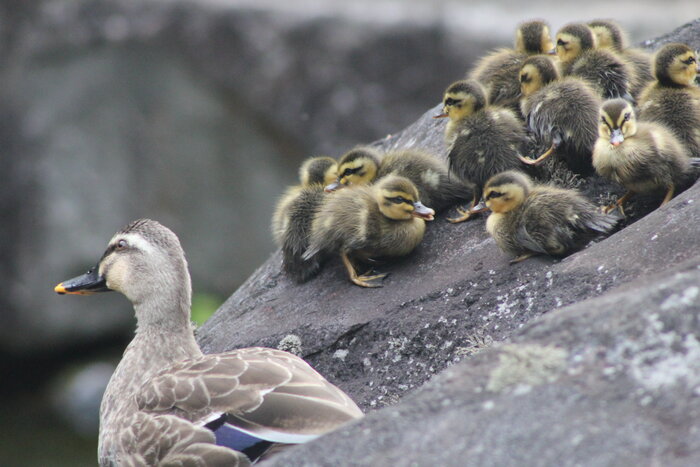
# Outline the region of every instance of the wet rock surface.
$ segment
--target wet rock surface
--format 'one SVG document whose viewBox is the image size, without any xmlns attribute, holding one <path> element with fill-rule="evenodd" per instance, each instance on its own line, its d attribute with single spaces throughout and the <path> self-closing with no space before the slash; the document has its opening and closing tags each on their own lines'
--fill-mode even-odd
<svg viewBox="0 0 700 467">
<path fill-rule="evenodd" d="M 339 261 L 332 258 L 318 277 L 303 285 L 294 285 L 282 274 L 280 253 L 275 253 L 197 333 L 205 353 L 255 345 L 277 346 L 288 342 L 320 372 L 344 389 L 366 410 L 379 409 L 368 417 L 319 441 L 291 449 L 265 465 L 334 465 L 352 460 L 353 465 L 463 465 L 466 458 L 478 465 L 609 465 L 623 463 L 694 465 L 699 461 L 700 350 L 700 268 L 700 187 L 697 183 L 657 210 L 661 197 L 636 200 L 618 232 L 558 262 L 542 256 L 512 266 L 485 231 L 483 217 L 456 226 L 448 224 L 443 213 L 429 227 L 424 241 L 409 258 L 380 267 L 391 274 L 380 289 L 365 290 L 350 284 Z M 378 143 L 385 147 L 419 146 L 444 154 L 441 127 L 432 110 L 403 132 Z M 620 190 L 593 176 L 580 182 L 583 192 L 601 202 Z M 700 46 L 700 21 L 694 21 L 662 40 L 681 37 L 694 48 Z"/>
</svg>

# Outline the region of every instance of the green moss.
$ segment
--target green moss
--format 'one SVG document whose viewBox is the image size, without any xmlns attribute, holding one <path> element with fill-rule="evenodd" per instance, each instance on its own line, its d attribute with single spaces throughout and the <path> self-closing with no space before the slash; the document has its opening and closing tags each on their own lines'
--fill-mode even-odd
<svg viewBox="0 0 700 467">
<path fill-rule="evenodd" d="M 223 303 L 223 299 L 214 294 L 200 293 L 194 293 L 192 300 L 192 309 L 191 318 L 198 326 L 203 324 L 218 308 Z"/>
</svg>

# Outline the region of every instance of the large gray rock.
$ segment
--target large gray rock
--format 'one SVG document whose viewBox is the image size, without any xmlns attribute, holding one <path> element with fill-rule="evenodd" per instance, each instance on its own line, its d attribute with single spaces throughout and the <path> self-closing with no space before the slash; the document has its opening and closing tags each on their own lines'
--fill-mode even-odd
<svg viewBox="0 0 700 467">
<path fill-rule="evenodd" d="M 350 284 L 339 261 L 332 259 L 318 277 L 302 286 L 291 283 L 281 271 L 277 253 L 243 285 L 197 333 L 206 353 L 253 345 L 265 345 L 295 350 L 368 409 L 391 405 L 328 437 L 293 449 L 270 461 L 270 465 L 464 465 L 465 461 L 477 465 L 615 465 L 641 462 L 647 465 L 695 465 L 700 459 L 700 403 L 699 287 L 700 271 L 700 184 L 695 184 L 664 207 L 653 210 L 661 199 L 637 199 L 629 208 L 633 214 L 614 235 L 560 261 L 540 257 L 512 266 L 484 231 L 484 218 L 453 226 L 440 217 L 429 226 L 424 243 L 410 257 L 382 268 L 391 273 L 381 289 L 361 289 Z M 435 108 L 406 130 L 377 144 L 384 147 L 420 146 L 444 154 L 441 123 L 430 118 Z M 599 200 L 608 198 L 614 187 L 593 176 L 581 183 L 587 194 Z M 700 47 L 700 21 L 694 21 L 662 40 L 681 37 L 693 47 Z M 494 341 L 502 344 L 485 351 Z"/>
</svg>

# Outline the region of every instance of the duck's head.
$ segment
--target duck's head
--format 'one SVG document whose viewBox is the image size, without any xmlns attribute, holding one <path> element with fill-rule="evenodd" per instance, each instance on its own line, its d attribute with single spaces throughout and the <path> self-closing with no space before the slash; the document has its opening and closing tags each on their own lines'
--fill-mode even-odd
<svg viewBox="0 0 700 467">
<path fill-rule="evenodd" d="M 582 53 L 596 47 L 595 35 L 590 27 L 583 23 L 570 23 L 562 28 L 557 32 L 555 48 L 556 54 L 562 62 L 566 64 L 571 62 L 578 58 Z"/>
<path fill-rule="evenodd" d="M 671 43 L 665 45 L 656 53 L 654 61 L 654 74 L 657 80 L 664 86 L 677 87 L 693 86 L 697 75 L 700 71 L 697 52 L 686 45 L 681 43 Z"/>
<path fill-rule="evenodd" d="M 177 237 L 172 231 L 155 221 L 147 219 L 141 219 L 131 223 L 113 236 L 97 265 L 84 274 L 61 283 L 54 288 L 58 294 L 79 294 L 84 295 L 96 292 L 117 291 L 125 295 L 133 304 L 138 305 L 147 301 L 154 296 L 187 303 L 173 303 L 172 308 L 179 307 L 188 310 L 191 293 L 191 284 L 184 253 Z"/>
<path fill-rule="evenodd" d="M 623 143 L 625 139 L 634 136 L 637 131 L 636 118 L 634 110 L 631 104 L 625 99 L 618 98 L 605 101 L 600 109 L 599 134 L 601 138 L 608 138 L 611 145 L 618 146 Z"/>
<path fill-rule="evenodd" d="M 599 19 L 588 23 L 588 25 L 592 30 L 596 39 L 597 47 L 611 49 L 620 53 L 626 46 L 627 41 L 624 33 L 622 29 L 615 21 Z"/>
<path fill-rule="evenodd" d="M 352 185 L 366 185 L 372 183 L 376 177 L 381 158 L 379 151 L 369 147 L 359 147 L 353 149 L 342 156 L 337 163 L 337 177 L 325 187 L 326 192 L 334 191 L 345 186 Z"/>
<path fill-rule="evenodd" d="M 519 79 L 521 87 L 521 95 L 525 97 L 529 96 L 543 87 L 547 84 L 558 79 L 559 75 L 558 68 L 551 57 L 543 55 L 530 57 L 524 61 L 519 73 Z"/>
<path fill-rule="evenodd" d="M 434 210 L 423 205 L 419 200 L 419 194 L 417 189 L 411 181 L 404 177 L 396 175 L 389 175 L 384 177 L 375 185 L 374 190 L 376 200 L 380 210 L 385 217 L 395 220 L 408 220 L 413 217 L 417 217 L 429 221 L 434 219 Z"/>
<path fill-rule="evenodd" d="M 547 53 L 553 48 L 553 44 L 549 26 L 545 21 L 539 20 L 532 20 L 520 24 L 516 30 L 515 50 L 521 53 L 529 55 Z"/>
<path fill-rule="evenodd" d="M 492 211 L 496 213 L 506 213 L 520 206 L 528 195 L 532 188 L 532 181 L 526 174 L 516 171 L 506 171 L 498 174 L 490 178 L 485 185 L 483 195 L 487 207 Z"/>
<path fill-rule="evenodd" d="M 486 106 L 487 103 L 485 90 L 481 84 L 474 80 L 462 80 L 451 84 L 444 93 L 443 102 L 443 112 L 434 118 L 448 117 L 453 121 L 458 121 L 471 115 Z"/>
<path fill-rule="evenodd" d="M 337 166 L 336 162 L 333 158 L 325 156 L 307 158 L 299 168 L 299 177 L 300 181 L 303 186 L 309 186 L 313 184 L 323 184 L 324 186 L 331 183 L 337 179 Z"/>
</svg>

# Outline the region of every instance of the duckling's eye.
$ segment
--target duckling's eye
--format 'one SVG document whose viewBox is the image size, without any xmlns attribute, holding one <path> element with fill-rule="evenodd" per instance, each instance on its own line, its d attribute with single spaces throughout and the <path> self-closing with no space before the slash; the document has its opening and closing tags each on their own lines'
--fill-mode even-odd
<svg viewBox="0 0 700 467">
<path fill-rule="evenodd" d="M 391 202 L 397 204 L 401 204 L 406 203 L 411 204 L 413 203 L 409 201 L 405 198 L 401 196 L 396 196 L 398 197 L 386 198 Z"/>
<path fill-rule="evenodd" d="M 631 112 L 630 114 L 629 112 L 624 115 L 624 121 L 629 121 L 631 117 Z"/>
<path fill-rule="evenodd" d="M 490 191 L 486 197 L 486 200 L 501 197 L 505 194 L 500 192 L 495 191 Z"/>
<path fill-rule="evenodd" d="M 446 98 L 444 102 L 444 105 L 449 106 L 451 106 L 459 104 L 462 101 L 452 98 Z"/>
<path fill-rule="evenodd" d="M 682 61 L 683 64 L 689 65 L 697 61 L 696 60 L 696 59 L 692 56 L 687 59 Z"/>
<path fill-rule="evenodd" d="M 531 79 L 527 73 L 523 74 L 522 74 L 520 78 L 521 83 L 527 83 L 531 81 Z"/>
<path fill-rule="evenodd" d="M 557 46 L 564 46 L 568 43 L 562 40 L 563 39 L 558 39 L 557 42 Z"/>
<path fill-rule="evenodd" d="M 345 177 L 358 173 L 362 168 L 362 166 L 358 166 L 360 167 L 352 168 L 346 168 L 343 172 L 341 176 L 341 177 Z"/>
<path fill-rule="evenodd" d="M 127 241 L 124 239 L 120 239 L 117 243 L 115 247 L 116 250 L 121 250 L 125 249 L 128 245 Z"/>
</svg>

